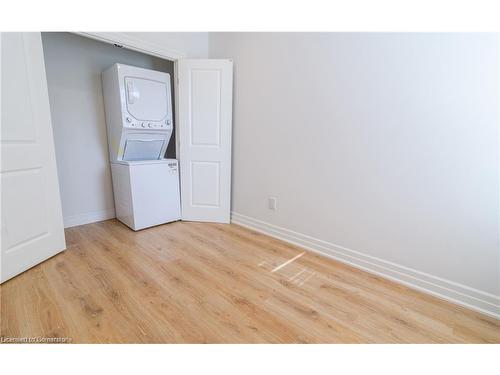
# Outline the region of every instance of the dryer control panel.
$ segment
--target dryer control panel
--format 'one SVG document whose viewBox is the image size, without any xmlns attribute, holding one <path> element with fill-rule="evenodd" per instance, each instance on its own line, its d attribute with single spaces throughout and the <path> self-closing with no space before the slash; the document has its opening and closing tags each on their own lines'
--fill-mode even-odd
<svg viewBox="0 0 500 375">
<path fill-rule="evenodd" d="M 154 122 L 138 121 L 138 120 L 131 117 L 127 117 L 126 116 L 125 121 L 123 126 L 128 128 L 141 129 L 154 129 L 171 128 L 173 127 L 172 122 L 171 120 L 166 120 L 163 122 Z"/>
</svg>

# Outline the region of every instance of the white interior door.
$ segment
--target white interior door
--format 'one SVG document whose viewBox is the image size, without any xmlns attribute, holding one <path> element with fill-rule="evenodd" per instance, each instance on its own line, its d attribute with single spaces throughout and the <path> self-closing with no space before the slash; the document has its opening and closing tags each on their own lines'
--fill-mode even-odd
<svg viewBox="0 0 500 375">
<path fill-rule="evenodd" d="M 179 60 L 177 65 L 178 83 L 178 108 L 179 154 L 181 189 L 182 215 L 183 220 L 230 223 L 231 169 L 232 92 L 232 79 L 233 65 L 231 60 L 201 60 Z"/>
<path fill-rule="evenodd" d="M 0 135 L 1 167 L 0 171 L 1 185 L 1 268 L 0 283 L 5 281 L 65 249 L 65 241 L 54 148 L 48 95 L 41 37 L 40 33 L 1 33 L 1 130 Z"/>
</svg>

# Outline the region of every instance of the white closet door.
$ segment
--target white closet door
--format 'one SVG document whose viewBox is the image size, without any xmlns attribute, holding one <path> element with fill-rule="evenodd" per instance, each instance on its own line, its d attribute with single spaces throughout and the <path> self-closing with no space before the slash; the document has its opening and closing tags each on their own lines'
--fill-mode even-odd
<svg viewBox="0 0 500 375">
<path fill-rule="evenodd" d="M 231 173 L 231 138 L 232 116 L 232 77 L 233 65 L 231 60 L 179 60 L 177 65 L 178 79 L 178 109 L 179 159 L 180 167 L 182 214 L 182 220 L 229 223 L 230 219 Z"/>
<path fill-rule="evenodd" d="M 65 241 L 54 148 L 48 95 L 41 37 L 40 33 L 1 33 L 1 132 L 0 139 L 1 161 L 1 268 L 0 283 L 5 281 L 65 249 Z"/>
</svg>

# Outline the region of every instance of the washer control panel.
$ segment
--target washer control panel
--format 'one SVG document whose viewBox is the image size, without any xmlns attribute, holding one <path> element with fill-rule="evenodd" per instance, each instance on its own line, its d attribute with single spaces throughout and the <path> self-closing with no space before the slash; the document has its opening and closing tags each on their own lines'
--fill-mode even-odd
<svg viewBox="0 0 500 375">
<path fill-rule="evenodd" d="M 124 123 L 124 127 L 128 128 L 143 129 L 168 129 L 173 127 L 172 122 L 170 119 L 159 121 L 152 122 L 146 121 L 141 121 L 129 116 L 127 116 Z"/>
</svg>

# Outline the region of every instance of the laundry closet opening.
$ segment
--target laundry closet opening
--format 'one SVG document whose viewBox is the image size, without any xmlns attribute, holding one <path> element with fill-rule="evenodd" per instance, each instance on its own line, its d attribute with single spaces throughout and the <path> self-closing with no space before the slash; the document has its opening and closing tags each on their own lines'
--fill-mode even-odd
<svg viewBox="0 0 500 375">
<path fill-rule="evenodd" d="M 172 111 L 175 111 L 173 84 L 175 62 L 69 33 L 42 33 L 42 38 L 55 147 L 64 223 L 65 227 L 69 227 L 103 220 L 115 217 L 114 199 L 109 156 L 101 73 L 116 63 L 164 72 L 170 75 L 171 85 Z M 174 121 L 174 128 L 165 154 L 165 158 L 176 158 L 176 125 Z"/>
</svg>

